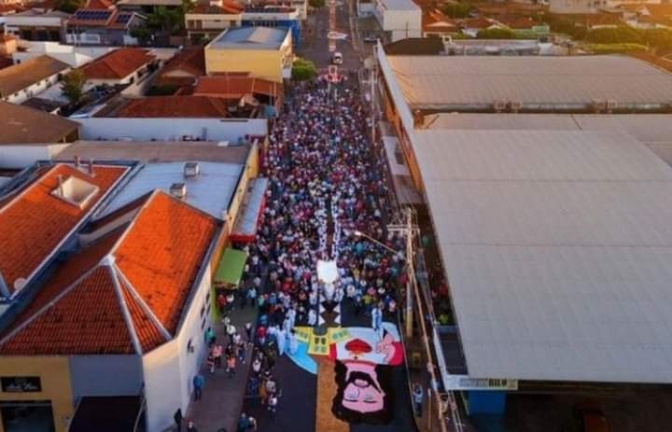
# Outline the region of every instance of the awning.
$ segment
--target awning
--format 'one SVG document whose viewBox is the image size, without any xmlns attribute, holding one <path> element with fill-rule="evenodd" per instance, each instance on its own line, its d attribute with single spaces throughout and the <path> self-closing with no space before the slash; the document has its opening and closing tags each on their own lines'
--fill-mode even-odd
<svg viewBox="0 0 672 432">
<path fill-rule="evenodd" d="M 89 397 L 85 395 L 81 400 L 77 407 L 68 431 L 73 432 L 88 432 L 92 431 L 103 432 L 134 432 L 137 420 L 143 421 L 141 415 L 143 408 L 142 399 L 138 396 Z"/>
<path fill-rule="evenodd" d="M 264 178 L 257 178 L 250 181 L 246 195 L 237 219 L 230 237 L 231 241 L 249 243 L 254 241 L 256 236 L 258 226 L 265 207 L 265 203 L 266 191 L 268 187 L 268 179 Z"/>
<path fill-rule="evenodd" d="M 247 255 L 245 252 L 230 248 L 227 248 L 222 255 L 214 278 L 213 279 L 213 283 L 216 287 L 223 288 L 237 288 L 240 282 L 246 261 Z"/>
</svg>

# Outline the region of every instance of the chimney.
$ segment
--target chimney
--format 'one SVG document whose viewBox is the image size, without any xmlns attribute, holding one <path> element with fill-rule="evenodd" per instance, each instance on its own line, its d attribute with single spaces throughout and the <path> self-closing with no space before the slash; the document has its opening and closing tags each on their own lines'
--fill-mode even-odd
<svg viewBox="0 0 672 432">
<path fill-rule="evenodd" d="M 193 178 L 197 177 L 200 173 L 200 168 L 198 163 L 196 162 L 187 162 L 184 167 L 184 177 L 187 178 Z"/>
<path fill-rule="evenodd" d="M 420 110 L 415 110 L 413 113 L 414 128 L 417 129 L 422 129 L 424 125 L 424 116 Z"/>
<path fill-rule="evenodd" d="M 63 181 L 63 177 L 62 175 L 58 175 L 57 178 L 58 184 L 58 188 L 57 190 L 59 195 L 62 197 L 64 196 Z"/>
<path fill-rule="evenodd" d="M 179 199 L 183 199 L 186 195 L 187 191 L 186 183 L 175 183 L 171 185 L 170 190 L 170 194 L 175 197 Z"/>
<path fill-rule="evenodd" d="M 90 158 L 88 161 L 88 172 L 91 177 L 94 177 L 95 173 L 94 172 L 94 163 L 93 159 Z"/>
<path fill-rule="evenodd" d="M 79 156 L 75 154 L 74 159 L 75 168 L 79 169 L 80 168 L 81 160 Z"/>
</svg>

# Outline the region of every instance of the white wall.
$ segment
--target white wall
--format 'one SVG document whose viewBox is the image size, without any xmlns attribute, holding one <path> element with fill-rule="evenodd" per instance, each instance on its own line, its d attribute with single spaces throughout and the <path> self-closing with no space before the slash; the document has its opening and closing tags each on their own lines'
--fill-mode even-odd
<svg viewBox="0 0 672 432">
<path fill-rule="evenodd" d="M 142 364 L 141 357 L 137 355 L 92 355 L 90 356 L 73 356 L 69 358 L 70 372 L 72 385 L 73 397 L 76 400 L 84 396 L 123 396 L 138 395 L 143 381 L 142 374 Z"/>
<path fill-rule="evenodd" d="M 210 265 L 202 273 L 201 281 L 194 293 L 190 306 L 186 314 L 178 335 L 175 339 L 144 356 L 143 361 L 145 384 L 145 392 L 147 400 L 147 420 L 148 432 L 162 432 L 173 424 L 172 416 L 179 407 L 185 414 L 191 398 L 193 390 L 193 378 L 200 369 L 206 356 L 205 331 L 211 324 L 210 313 L 206 310 L 201 319 L 200 312 L 206 302 L 206 297 L 210 290 Z M 194 353 L 188 351 L 189 340 L 194 348 Z M 206 375 L 206 386 L 211 385 Z M 206 322 L 205 326 L 201 329 L 203 318 Z"/>
<path fill-rule="evenodd" d="M 420 7 L 415 10 L 395 10 L 389 9 L 384 12 L 384 22 L 383 31 L 390 31 L 392 35 L 392 42 L 402 39 L 421 37 L 422 34 L 421 13 Z"/>
<path fill-rule="evenodd" d="M 38 82 L 18 92 L 8 96 L 6 100 L 11 103 L 20 104 L 24 102 L 32 97 L 37 95 L 58 82 L 58 74 L 55 74 Z M 60 73 L 65 74 L 70 70 L 69 69 L 65 69 Z"/>
<path fill-rule="evenodd" d="M 205 118 L 76 118 L 71 119 L 81 123 L 80 134 L 80 140 L 94 140 L 105 139 L 110 140 L 129 139 L 135 141 L 149 141 L 153 139 L 160 141 L 178 141 L 183 136 L 199 137 L 204 140 L 215 141 L 221 141 L 226 140 L 234 143 L 246 135 L 267 135 L 268 123 L 266 119 L 227 119 Z"/>
<path fill-rule="evenodd" d="M 21 169 L 33 164 L 39 160 L 49 160 L 56 155 L 65 149 L 69 144 L 19 145 L 0 145 L 0 168 Z"/>
<path fill-rule="evenodd" d="M 411 134 L 414 129 L 414 125 L 413 116 L 403 96 L 403 94 L 395 78 L 391 67 L 382 47 L 379 41 L 376 50 L 376 55 L 380 69 L 384 76 L 394 104 L 406 131 Z"/>
</svg>

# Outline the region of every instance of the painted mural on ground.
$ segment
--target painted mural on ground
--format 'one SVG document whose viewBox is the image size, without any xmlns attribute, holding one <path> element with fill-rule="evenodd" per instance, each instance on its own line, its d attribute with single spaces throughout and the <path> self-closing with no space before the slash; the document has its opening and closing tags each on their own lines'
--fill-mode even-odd
<svg viewBox="0 0 672 432">
<path fill-rule="evenodd" d="M 317 374 L 317 365 L 312 356 L 326 356 L 334 361 L 335 375 L 337 390 L 334 397 L 331 411 L 335 417 L 348 423 L 386 424 L 392 421 L 395 395 L 391 379 L 393 368 L 403 366 L 403 350 L 398 329 L 392 323 L 383 323 L 382 339 L 380 331 L 365 327 L 332 328 L 324 335 L 315 335 L 310 327 L 296 327 L 296 335 L 299 342 L 298 349 L 288 354 L 294 363 L 313 374 Z"/>
</svg>

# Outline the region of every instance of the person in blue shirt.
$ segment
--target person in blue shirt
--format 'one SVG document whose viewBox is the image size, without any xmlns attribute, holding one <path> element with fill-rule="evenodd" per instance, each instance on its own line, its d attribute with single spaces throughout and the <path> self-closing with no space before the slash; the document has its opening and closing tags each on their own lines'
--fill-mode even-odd
<svg viewBox="0 0 672 432">
<path fill-rule="evenodd" d="M 204 386 L 205 382 L 205 379 L 203 375 L 199 374 L 198 374 L 193 377 L 194 392 L 194 400 L 197 401 L 202 399 L 202 390 Z"/>
</svg>

